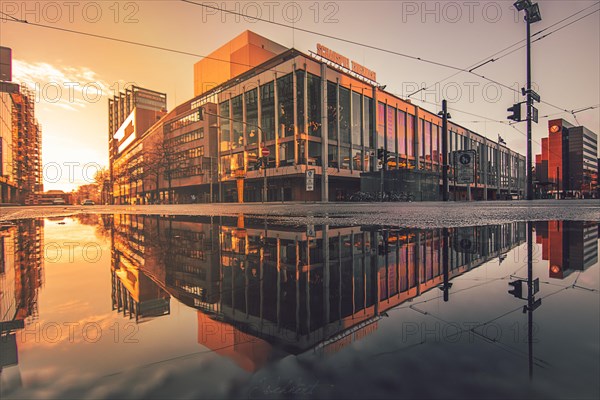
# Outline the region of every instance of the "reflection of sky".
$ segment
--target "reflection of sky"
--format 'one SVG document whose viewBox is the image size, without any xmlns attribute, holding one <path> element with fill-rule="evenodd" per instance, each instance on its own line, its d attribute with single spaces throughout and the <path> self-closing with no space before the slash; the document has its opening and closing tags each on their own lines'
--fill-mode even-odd
<svg viewBox="0 0 600 400">
<path fill-rule="evenodd" d="M 198 312 L 171 298 L 171 313 L 134 326 L 131 319 L 111 309 L 110 249 L 107 241 L 96 236 L 94 226 L 78 224 L 67 217 L 63 226 L 52 220 L 45 223 L 44 242 L 96 241 L 104 251 L 96 264 L 79 259 L 44 264 L 44 285 L 39 294 L 39 319 L 18 335 L 19 365 L 2 370 L 2 396 L 60 398 L 85 394 L 94 398 L 173 396 L 205 397 L 275 398 L 289 390 L 310 397 L 407 397 L 484 398 L 489 397 L 538 398 L 595 397 L 600 393 L 597 378 L 599 372 L 599 268 L 598 263 L 581 273 L 576 271 L 563 280 L 548 279 L 548 262 L 541 260 L 534 263 L 533 277 L 540 277 L 541 285 L 537 298 L 542 298 L 542 306 L 534 312 L 534 355 L 536 360 L 533 385 L 528 384 L 526 315 L 520 311 L 525 302 L 507 293 L 510 275 L 526 276 L 523 260 L 525 245 L 512 249 L 501 264 L 495 259 L 452 280 L 449 303 L 443 301 L 441 291 L 435 288 L 409 302 L 387 311 L 388 316 L 380 320 L 374 332 L 326 356 L 322 350 L 310 351 L 297 357 L 287 355 L 250 376 L 230 359 L 211 352 L 198 343 Z M 42 327 L 55 323 L 62 326 L 61 341 L 36 341 L 33 332 L 36 322 Z M 103 336 L 95 343 L 84 340 L 80 327 L 91 322 L 102 328 Z M 471 334 L 468 328 L 476 325 L 475 331 L 497 340 L 493 342 Z M 71 342 L 65 323 L 78 323 Z M 571 287 L 576 280 L 579 285 L 595 291 Z M 17 390 L 19 372 L 23 388 Z M 457 327 L 468 329 L 456 336 Z"/>
</svg>

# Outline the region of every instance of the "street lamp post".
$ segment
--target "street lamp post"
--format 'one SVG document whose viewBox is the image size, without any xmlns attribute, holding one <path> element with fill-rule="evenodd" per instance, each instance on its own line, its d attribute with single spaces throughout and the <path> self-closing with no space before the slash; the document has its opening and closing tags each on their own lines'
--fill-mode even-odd
<svg viewBox="0 0 600 400">
<path fill-rule="evenodd" d="M 527 200 L 533 200 L 534 196 L 533 197 L 532 156 L 532 132 L 533 100 L 531 84 L 531 39 L 530 24 L 541 21 L 541 16 L 538 4 L 536 3 L 531 4 L 531 0 L 519 0 L 514 3 L 514 6 L 518 11 L 525 10 L 525 15 L 527 42 L 527 81 L 526 86 L 527 128 Z M 539 102 L 539 96 L 536 95 L 538 100 Z"/>
</svg>

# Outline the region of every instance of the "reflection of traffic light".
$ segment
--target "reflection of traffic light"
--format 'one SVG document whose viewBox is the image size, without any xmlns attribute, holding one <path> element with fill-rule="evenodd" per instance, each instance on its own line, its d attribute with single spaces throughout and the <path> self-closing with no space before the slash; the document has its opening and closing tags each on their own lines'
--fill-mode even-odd
<svg viewBox="0 0 600 400">
<path fill-rule="evenodd" d="M 203 107 L 199 107 L 197 111 L 198 120 L 201 121 L 203 120 Z"/>
<path fill-rule="evenodd" d="M 523 281 L 521 280 L 515 280 L 517 281 L 509 282 L 509 286 L 510 286 L 514 287 L 512 289 L 508 291 L 508 293 L 513 295 L 514 297 L 523 299 L 522 298 L 522 285 Z"/>
<path fill-rule="evenodd" d="M 553 265 L 552 266 L 551 264 L 549 277 L 552 278 L 562 279 L 564 277 L 563 274 L 563 269 L 559 266 L 555 264 Z"/>
<path fill-rule="evenodd" d="M 260 169 L 263 165 L 263 159 L 264 158 L 260 157 L 256 159 L 255 165 L 255 169 Z"/>
</svg>

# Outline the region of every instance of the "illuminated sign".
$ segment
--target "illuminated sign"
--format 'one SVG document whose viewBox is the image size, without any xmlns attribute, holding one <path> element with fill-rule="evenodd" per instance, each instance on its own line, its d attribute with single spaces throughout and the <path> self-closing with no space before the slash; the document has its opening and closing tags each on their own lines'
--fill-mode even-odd
<svg viewBox="0 0 600 400">
<path fill-rule="evenodd" d="M 550 131 L 553 133 L 555 133 L 559 131 L 560 127 L 557 125 L 553 125 L 552 127 L 551 125 Z"/>
<path fill-rule="evenodd" d="M 346 57 L 320 44 L 317 44 L 317 55 L 318 55 L 353 72 L 370 80 L 376 81 L 376 73 L 373 71 L 354 61 L 351 61 Z"/>
</svg>

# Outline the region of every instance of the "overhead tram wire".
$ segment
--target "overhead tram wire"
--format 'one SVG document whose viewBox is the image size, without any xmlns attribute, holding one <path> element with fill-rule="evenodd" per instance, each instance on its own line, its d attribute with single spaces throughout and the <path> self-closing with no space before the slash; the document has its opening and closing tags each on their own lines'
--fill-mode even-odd
<svg viewBox="0 0 600 400">
<path fill-rule="evenodd" d="M 494 62 L 498 60 L 493 58 L 493 57 L 506 51 L 526 41 L 526 38 L 516 42 L 496 52 L 491 55 L 486 57 L 475 63 L 445 78 L 438 81 L 431 85 L 424 88 L 418 90 L 412 93 L 407 95 L 408 98 L 415 94 L 419 93 L 421 91 L 426 90 L 459 74 L 462 72 L 471 72 L 476 69 L 481 67 L 486 64 L 490 62 Z M 538 35 L 547 30 L 571 18 L 580 13 L 585 11 L 590 8 L 600 4 L 600 1 L 599 1 L 569 16 L 564 18 L 533 34 L 532 33 L 532 37 Z M 503 54 L 500 58 L 505 56 Z M 522 48 L 523 46 L 519 47 Z"/>
<path fill-rule="evenodd" d="M 523 39 L 487 57 L 431 85 L 427 86 L 407 95 L 408 98 L 422 91 L 426 90 L 463 72 L 470 73 L 484 79 L 491 80 L 484 76 L 473 72 L 474 70 L 483 66 L 491 62 L 494 62 L 526 46 L 523 45 L 497 58 L 493 57 L 502 53 L 511 48 L 524 42 L 527 39 Z M 578 11 L 563 19 L 554 23 L 547 27 L 533 34 L 532 37 L 536 36 L 549 29 L 599 4 L 600 2 L 597 2 L 579 11 Z M 547 37 L 550 35 L 599 11 L 598 9 L 566 24 L 545 35 L 534 40 L 532 43 Z M 562 111 L 569 112 L 566 109 L 549 103 L 543 100 L 542 103 L 546 104 Z M 518 93 L 518 90 L 501 84 L 499 85 Z M 493 82 L 498 84 L 498 82 Z"/>
</svg>

